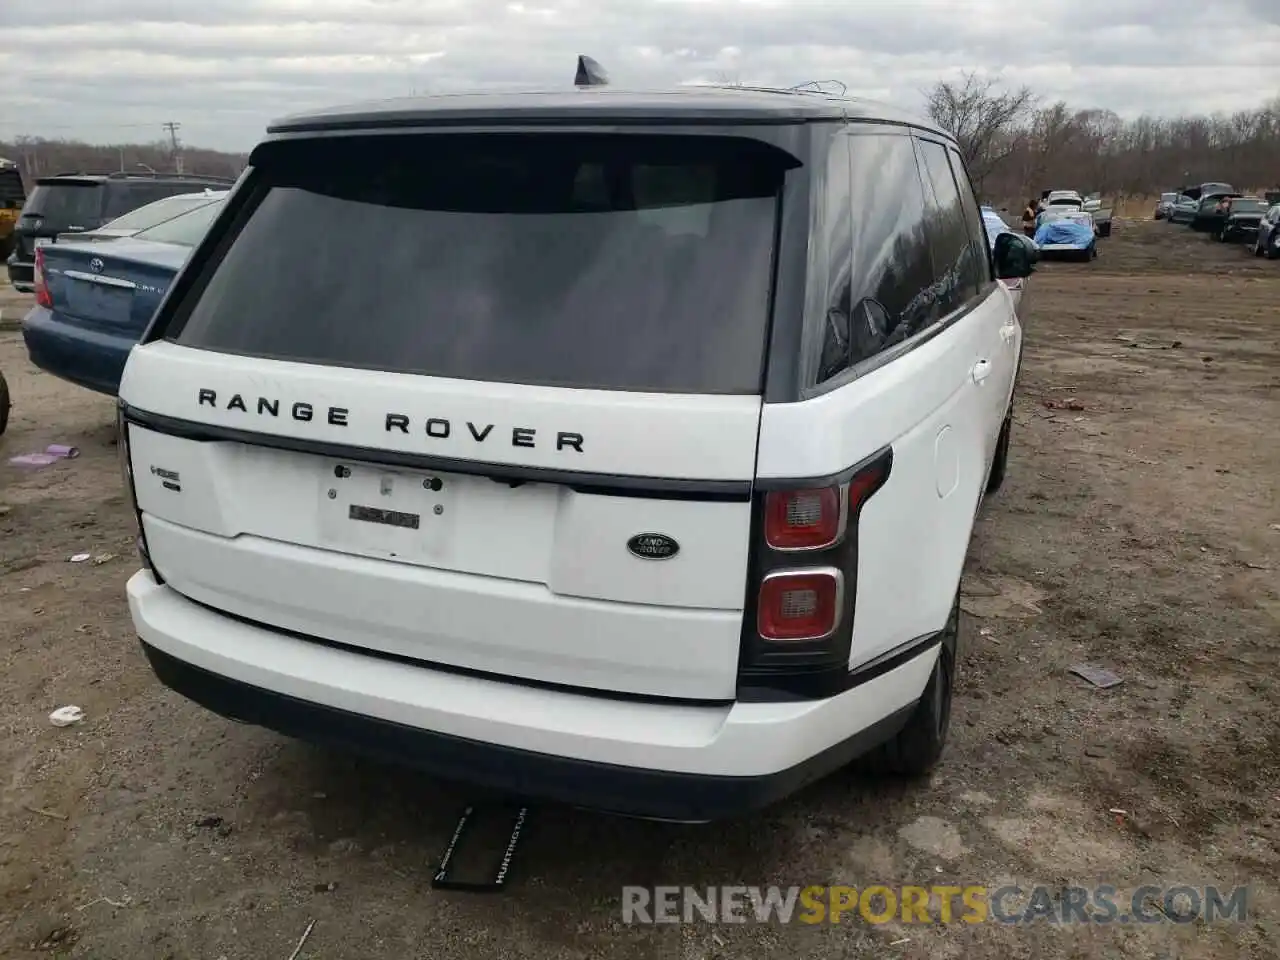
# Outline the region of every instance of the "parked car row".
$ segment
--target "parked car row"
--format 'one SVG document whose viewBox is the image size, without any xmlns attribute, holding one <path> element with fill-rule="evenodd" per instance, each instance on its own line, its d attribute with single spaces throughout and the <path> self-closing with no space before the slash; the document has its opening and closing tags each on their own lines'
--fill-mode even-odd
<svg viewBox="0 0 1280 960">
<path fill-rule="evenodd" d="M 1068 257 L 1089 261 L 1097 258 L 1099 238 L 1111 236 L 1111 210 L 1103 208 L 1099 197 L 1086 198 L 1076 190 L 1047 190 L 1042 193 L 1035 221 L 1034 240 L 1041 255 Z"/>
<path fill-rule="evenodd" d="M 33 292 L 34 253 L 37 245 L 65 242 L 65 236 L 98 231 L 108 223 L 155 201 L 196 190 L 227 190 L 233 182 L 229 178 L 198 175 L 176 174 L 141 175 L 119 172 L 100 175 L 66 174 L 40 178 L 25 201 L 13 233 L 13 248 L 7 259 L 8 276 L 12 285 L 21 292 Z"/>
<path fill-rule="evenodd" d="M 1155 209 L 1155 219 L 1189 226 L 1194 230 L 1208 233 L 1218 242 L 1243 244 L 1256 255 L 1275 259 L 1280 258 L 1280 200 L 1273 192 L 1262 196 L 1246 195 L 1225 182 L 1210 182 L 1182 188 L 1175 193 L 1163 193 Z"/>
</svg>

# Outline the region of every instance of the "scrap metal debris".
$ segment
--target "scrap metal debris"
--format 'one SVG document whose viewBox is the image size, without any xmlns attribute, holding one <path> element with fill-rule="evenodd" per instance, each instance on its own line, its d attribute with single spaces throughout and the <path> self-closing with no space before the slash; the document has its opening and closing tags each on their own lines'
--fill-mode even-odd
<svg viewBox="0 0 1280 960">
<path fill-rule="evenodd" d="M 69 705 L 53 710 L 49 716 L 50 722 L 57 727 L 64 727 L 72 725 L 81 721 L 84 716 L 84 712 L 79 706 Z"/>
<path fill-rule="evenodd" d="M 52 444 L 47 446 L 44 452 L 19 455 L 9 458 L 8 462 L 12 465 L 22 467 L 41 468 L 65 459 L 73 459 L 79 456 L 80 451 L 76 447 L 58 444 Z"/>
<path fill-rule="evenodd" d="M 1123 683 L 1123 678 L 1116 674 L 1103 668 L 1085 664 L 1078 664 L 1070 667 L 1069 672 L 1077 675 L 1099 689 L 1108 689 Z"/>
</svg>

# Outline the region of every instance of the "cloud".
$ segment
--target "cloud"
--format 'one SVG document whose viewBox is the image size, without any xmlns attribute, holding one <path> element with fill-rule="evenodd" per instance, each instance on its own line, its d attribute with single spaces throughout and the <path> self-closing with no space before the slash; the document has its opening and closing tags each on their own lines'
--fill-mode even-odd
<svg viewBox="0 0 1280 960">
<path fill-rule="evenodd" d="M 0 139 L 19 134 L 74 136 L 103 141 L 158 137 L 164 120 L 180 120 L 188 143 L 247 150 L 273 117 L 320 106 L 416 93 L 569 85 L 576 54 L 589 53 L 606 66 L 616 84 L 644 87 L 726 79 L 783 86 L 817 78 L 841 80 L 851 91 L 919 109 L 922 91 L 941 78 L 974 68 L 1073 105 L 1110 108 L 1124 115 L 1231 110 L 1254 106 L 1275 93 L 1275 65 L 1280 62 L 1280 4 L 1275 0 L 1229 0 L 1192 6 L 1191 0 L 1040 0 L 1019 5 L 1002 0 L 491 0 L 201 0 L 67 0 L 42 4 L 0 0 L 1 67 L 7 108 L 0 120 Z"/>
</svg>

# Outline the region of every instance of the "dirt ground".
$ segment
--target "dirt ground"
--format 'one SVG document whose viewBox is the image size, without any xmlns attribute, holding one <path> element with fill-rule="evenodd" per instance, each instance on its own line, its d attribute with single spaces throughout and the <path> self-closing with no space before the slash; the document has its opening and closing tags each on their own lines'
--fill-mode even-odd
<svg viewBox="0 0 1280 960">
<path fill-rule="evenodd" d="M 16 400 L 3 458 L 58 442 L 78 445 L 80 458 L 28 473 L 0 462 L 0 731 L 0 957 L 287 959 L 312 920 L 317 921 L 298 958 L 838 958 L 1256 958 L 1280 956 L 1280 502 L 1280 266 L 1164 223 L 1119 223 L 1094 264 L 1045 264 L 1034 277 L 1009 481 L 978 523 L 966 591 L 966 637 L 949 752 L 930 782 L 904 787 L 843 773 L 744 821 L 695 827 L 640 823 L 556 808 L 534 810 L 507 893 L 490 897 L 432 891 L 429 880 L 468 794 L 414 774 L 327 752 L 216 717 L 164 690 L 150 673 L 132 635 L 122 589 L 135 564 L 112 436 L 112 402 L 33 371 L 15 332 L 0 332 L 0 363 Z M 1248 921 L 1115 926 L 907 924 L 633 926 L 620 922 L 623 884 L 1001 884 L 1250 886 Z M 1067 671 L 1085 661 L 1123 676 L 1121 686 L 1097 690 Z M 69 703 L 85 709 L 83 723 L 55 729 L 48 712 Z M 68 563 L 80 551 L 110 560 Z"/>
</svg>

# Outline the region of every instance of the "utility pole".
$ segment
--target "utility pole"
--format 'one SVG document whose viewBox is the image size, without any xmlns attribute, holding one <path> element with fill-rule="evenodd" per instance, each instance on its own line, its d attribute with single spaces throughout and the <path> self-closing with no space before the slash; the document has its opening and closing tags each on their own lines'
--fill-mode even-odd
<svg viewBox="0 0 1280 960">
<path fill-rule="evenodd" d="M 181 150 L 181 144 L 177 136 L 177 132 L 181 125 L 179 122 L 169 121 L 163 124 L 164 129 L 169 133 L 172 147 L 172 157 L 176 172 L 180 174 L 183 173 L 183 160 Z"/>
</svg>

